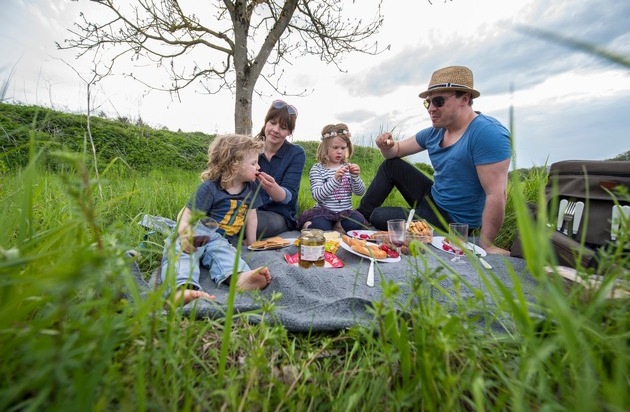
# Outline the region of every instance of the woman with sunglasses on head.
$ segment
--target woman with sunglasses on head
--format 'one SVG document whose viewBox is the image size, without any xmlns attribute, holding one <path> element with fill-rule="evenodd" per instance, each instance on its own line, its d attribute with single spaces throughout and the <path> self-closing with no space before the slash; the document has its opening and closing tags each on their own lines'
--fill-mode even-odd
<svg viewBox="0 0 630 412">
<path fill-rule="evenodd" d="M 508 254 L 508 251 L 497 247 L 493 244 L 503 223 L 507 196 L 507 179 L 512 152 L 509 131 L 495 119 L 472 110 L 472 101 L 481 94 L 474 88 L 473 75 L 470 69 L 460 66 L 441 68 L 433 73 L 427 90 L 419 94 L 431 118 L 432 127 L 427 128 L 406 139 L 395 141 L 390 133 L 384 133 L 376 137 L 375 143 L 385 158 L 357 209 L 379 230 L 387 230 L 387 219 L 407 218 L 407 212 L 402 207 L 380 207 L 394 187 L 398 189 L 408 204 L 416 210 L 416 214 L 442 230 L 448 231 L 448 222 L 467 223 L 471 229 L 480 228 L 480 246 L 490 253 Z M 427 150 L 435 172 L 433 181 L 402 157 Z"/>
<path fill-rule="evenodd" d="M 287 137 L 291 135 L 295 129 L 298 112 L 295 107 L 281 100 L 275 100 L 266 114 L 263 127 L 256 137 L 265 142 L 264 149 L 259 158 L 260 173 L 258 177 L 261 187 L 260 194 L 263 204 L 257 209 L 258 225 L 256 237 L 259 239 L 277 235 L 283 232 L 296 229 L 297 200 L 306 157 L 304 149 L 287 141 Z"/>
</svg>

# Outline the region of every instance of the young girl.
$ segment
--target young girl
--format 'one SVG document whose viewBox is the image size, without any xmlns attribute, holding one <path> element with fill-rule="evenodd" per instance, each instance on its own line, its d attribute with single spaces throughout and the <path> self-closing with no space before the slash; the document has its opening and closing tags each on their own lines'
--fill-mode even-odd
<svg viewBox="0 0 630 412">
<path fill-rule="evenodd" d="M 361 214 L 352 209 L 352 195 L 362 196 L 365 192 L 366 188 L 360 176 L 360 166 L 346 162 L 351 157 L 353 150 L 347 125 L 341 123 L 326 125 L 322 130 L 321 140 L 317 152 L 318 163 L 314 164 L 310 171 L 310 182 L 312 194 L 318 205 L 304 212 L 300 217 L 298 224 L 298 228 L 315 228 L 324 230 L 341 229 L 345 231 L 367 228 L 369 224 Z"/>
<path fill-rule="evenodd" d="M 209 269 L 210 278 L 218 284 L 225 282 L 231 276 L 235 260 L 236 250 L 229 241 L 236 242 L 241 229 L 245 224 L 245 244 L 252 244 L 256 239 L 257 216 L 256 209 L 261 203 L 260 198 L 256 193 L 256 181 L 259 171 L 258 156 L 263 147 L 263 143 L 244 135 L 225 135 L 216 137 L 209 146 L 207 168 L 201 175 L 202 182 L 191 199 L 178 215 L 178 237 L 176 241 L 175 250 L 177 258 L 175 262 L 167 262 L 169 242 L 165 245 L 161 276 L 164 283 L 170 265 L 174 265 L 176 293 L 176 300 L 187 303 L 196 298 L 214 299 L 214 297 L 202 291 L 199 281 L 200 271 L 199 262 Z M 237 263 L 238 280 L 237 287 L 241 290 L 263 289 L 271 282 L 271 276 L 268 268 L 264 267 L 253 270 L 240 258 Z M 218 228 L 204 245 L 195 248 L 192 241 L 193 231 L 191 220 L 194 212 L 201 212 L 218 223 Z"/>
</svg>

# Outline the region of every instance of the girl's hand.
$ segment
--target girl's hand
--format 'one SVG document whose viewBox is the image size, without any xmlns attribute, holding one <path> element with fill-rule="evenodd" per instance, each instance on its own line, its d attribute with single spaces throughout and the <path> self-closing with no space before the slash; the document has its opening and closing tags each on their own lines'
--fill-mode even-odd
<svg viewBox="0 0 630 412">
<path fill-rule="evenodd" d="M 349 171 L 352 176 L 359 176 L 360 174 L 360 166 L 356 164 L 353 164 L 349 163 L 348 165 Z"/>
<path fill-rule="evenodd" d="M 345 174 L 345 173 L 349 171 L 349 167 L 348 165 L 344 165 L 340 167 L 339 167 L 335 173 L 335 178 L 337 181 L 341 181 L 341 180 Z"/>
</svg>

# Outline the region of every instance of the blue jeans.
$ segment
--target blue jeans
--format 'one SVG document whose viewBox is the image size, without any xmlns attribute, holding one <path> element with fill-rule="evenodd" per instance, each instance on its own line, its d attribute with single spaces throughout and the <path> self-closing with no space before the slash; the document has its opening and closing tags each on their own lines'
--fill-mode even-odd
<svg viewBox="0 0 630 412">
<path fill-rule="evenodd" d="M 168 262 L 168 256 L 170 245 L 170 239 L 166 240 L 162 261 L 161 276 L 162 283 L 165 282 L 170 265 L 174 265 L 176 287 L 187 285 L 197 289 L 202 289 L 199 282 L 200 272 L 200 262 L 204 267 L 208 268 L 211 279 L 218 284 L 222 283 L 231 276 L 234 267 L 237 250 L 220 234 L 216 232 L 210 238 L 210 240 L 205 245 L 197 247 L 196 251 L 191 254 L 182 252 L 180 239 L 177 238 L 175 244 L 175 253 L 176 257 L 174 262 Z M 237 274 L 251 269 L 240 257 L 237 263 Z"/>
<path fill-rule="evenodd" d="M 359 230 L 367 228 L 363 217 L 358 211 L 353 210 L 348 212 L 347 216 L 342 217 L 339 221 L 343 229 L 347 232 L 353 230 Z M 309 228 L 316 229 L 320 229 L 325 231 L 329 231 L 333 230 L 334 225 L 338 220 L 332 220 L 325 217 L 317 217 L 312 219 Z"/>
</svg>

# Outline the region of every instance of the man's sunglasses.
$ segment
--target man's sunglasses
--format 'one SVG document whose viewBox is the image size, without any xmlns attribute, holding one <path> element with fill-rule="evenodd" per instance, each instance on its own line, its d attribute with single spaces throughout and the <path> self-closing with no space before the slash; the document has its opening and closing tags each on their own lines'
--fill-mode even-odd
<svg viewBox="0 0 630 412">
<path fill-rule="evenodd" d="M 282 109 L 286 107 L 288 112 L 289 112 L 289 115 L 296 116 L 297 118 L 298 113 L 297 109 L 292 105 L 289 104 L 282 100 L 276 100 L 272 102 L 272 106 L 276 109 Z"/>
<path fill-rule="evenodd" d="M 434 97 L 429 99 L 425 99 L 423 103 L 426 110 L 427 108 L 427 111 L 432 103 L 436 108 L 440 108 L 444 106 L 446 100 L 456 94 L 453 94 L 446 97 L 440 96 Z"/>
</svg>

